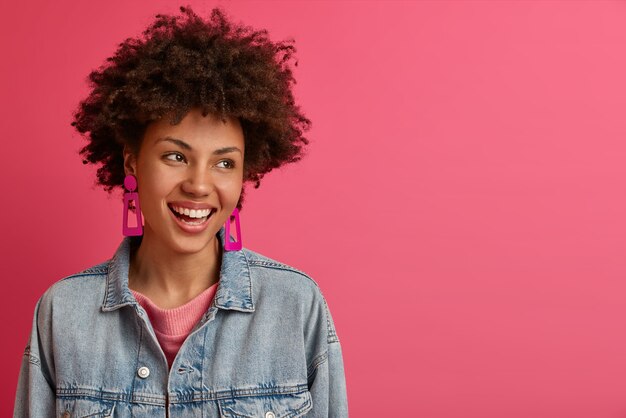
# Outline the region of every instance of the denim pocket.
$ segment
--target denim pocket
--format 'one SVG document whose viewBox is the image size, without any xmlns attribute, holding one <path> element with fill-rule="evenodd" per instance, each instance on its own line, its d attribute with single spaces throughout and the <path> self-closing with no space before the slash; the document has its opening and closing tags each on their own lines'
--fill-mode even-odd
<svg viewBox="0 0 626 418">
<path fill-rule="evenodd" d="M 60 416 L 62 418 L 104 418 L 113 417 L 114 403 L 82 399 L 77 399 L 70 401 L 63 401 L 63 409 Z"/>
<path fill-rule="evenodd" d="M 238 418 L 292 418 L 301 417 L 312 409 L 312 402 L 310 393 L 307 391 L 296 394 L 282 394 L 259 396 L 249 396 L 225 399 L 220 401 L 220 411 L 221 417 Z"/>
</svg>

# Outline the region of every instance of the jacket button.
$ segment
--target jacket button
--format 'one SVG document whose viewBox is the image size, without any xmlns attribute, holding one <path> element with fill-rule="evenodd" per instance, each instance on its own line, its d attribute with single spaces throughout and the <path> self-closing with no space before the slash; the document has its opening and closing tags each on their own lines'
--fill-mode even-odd
<svg viewBox="0 0 626 418">
<path fill-rule="evenodd" d="M 266 418 L 275 418 L 275 414 L 271 411 L 267 411 L 269 412 L 266 412 L 265 417 Z"/>
<path fill-rule="evenodd" d="M 149 376 L 150 372 L 149 368 L 144 366 L 145 367 L 140 367 L 137 372 L 139 377 L 143 379 L 147 378 Z"/>
</svg>

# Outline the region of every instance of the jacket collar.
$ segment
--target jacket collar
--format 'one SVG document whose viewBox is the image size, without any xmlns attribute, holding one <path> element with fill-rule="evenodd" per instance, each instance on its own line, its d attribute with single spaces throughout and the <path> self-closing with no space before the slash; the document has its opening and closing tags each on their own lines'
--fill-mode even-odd
<svg viewBox="0 0 626 418">
<path fill-rule="evenodd" d="M 245 312 L 255 312 L 249 264 L 243 249 L 239 251 L 222 251 L 222 260 L 220 272 L 220 279 L 214 301 L 215 306 L 221 309 L 234 310 Z M 125 237 L 108 264 L 108 269 L 105 295 L 102 307 L 102 311 L 112 311 L 127 305 L 138 305 L 128 286 L 128 279 L 131 238 Z M 221 248 L 224 249 L 224 227 L 222 227 L 216 235 L 220 242 Z"/>
</svg>

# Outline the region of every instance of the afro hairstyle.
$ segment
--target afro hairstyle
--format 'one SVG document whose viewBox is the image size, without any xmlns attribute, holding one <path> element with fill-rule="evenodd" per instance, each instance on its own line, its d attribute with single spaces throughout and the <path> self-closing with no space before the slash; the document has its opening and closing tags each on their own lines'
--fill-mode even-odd
<svg viewBox="0 0 626 418">
<path fill-rule="evenodd" d="M 84 164 L 97 164 L 97 183 L 109 192 L 122 185 L 125 177 L 123 151 L 125 145 L 137 153 L 146 128 L 152 121 L 169 116 L 171 124 L 178 124 L 192 108 L 200 108 L 203 115 L 216 114 L 224 120 L 229 116 L 238 119 L 242 126 L 246 149 L 244 159 L 244 182 L 252 182 L 257 189 L 264 175 L 286 163 L 296 162 L 302 158 L 308 140 L 302 134 L 310 128 L 311 123 L 295 103 L 291 87 L 295 84 L 291 62 L 296 66 L 294 40 L 271 42 L 267 32 L 231 22 L 220 8 L 213 8 L 209 19 L 203 19 L 188 7 L 180 7 L 180 15 L 158 14 L 141 36 L 124 40 L 114 54 L 88 76 L 90 91 L 74 113 L 72 125 L 88 142 L 80 151 Z M 241 209 L 243 191 L 237 207 Z"/>
</svg>

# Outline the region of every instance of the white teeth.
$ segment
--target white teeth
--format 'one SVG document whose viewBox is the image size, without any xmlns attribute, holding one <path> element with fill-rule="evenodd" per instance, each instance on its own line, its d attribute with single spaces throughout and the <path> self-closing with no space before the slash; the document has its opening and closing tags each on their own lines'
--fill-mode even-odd
<svg viewBox="0 0 626 418">
<path fill-rule="evenodd" d="M 212 210 L 210 209 L 191 209 L 173 206 L 170 207 L 177 213 L 183 214 L 192 218 L 196 218 L 200 219 L 205 218 L 209 216 Z"/>
</svg>

